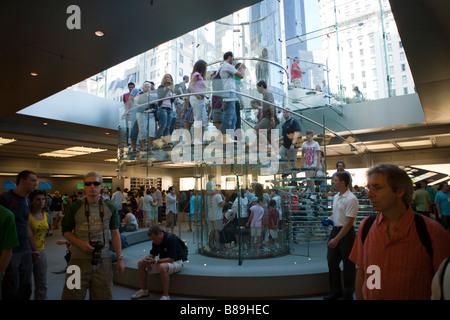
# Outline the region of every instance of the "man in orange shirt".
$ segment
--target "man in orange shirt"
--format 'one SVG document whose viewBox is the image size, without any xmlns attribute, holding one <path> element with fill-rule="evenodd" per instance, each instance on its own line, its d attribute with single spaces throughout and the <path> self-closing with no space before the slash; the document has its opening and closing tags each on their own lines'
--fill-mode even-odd
<svg viewBox="0 0 450 320">
<path fill-rule="evenodd" d="M 380 164 L 368 170 L 368 194 L 374 209 L 378 213 L 363 244 L 362 234 L 367 218 L 361 223 L 356 240 L 349 258 L 358 266 L 356 282 L 356 299 L 383 300 L 420 300 L 431 299 L 431 285 L 433 274 L 438 270 L 439 266 L 444 259 L 450 256 L 450 235 L 435 221 L 422 216 L 428 234 L 431 240 L 432 254 L 428 253 L 424 243 L 420 240 L 418 231 L 419 227 L 410 205 L 413 192 L 413 183 L 404 170 L 394 165 Z"/>
<path fill-rule="evenodd" d="M 294 86 L 296 88 L 301 86 L 302 78 L 302 77 L 305 72 L 301 71 L 301 70 L 298 64 L 300 60 L 296 57 L 294 60 L 293 64 L 291 66 L 291 81 Z"/>
</svg>

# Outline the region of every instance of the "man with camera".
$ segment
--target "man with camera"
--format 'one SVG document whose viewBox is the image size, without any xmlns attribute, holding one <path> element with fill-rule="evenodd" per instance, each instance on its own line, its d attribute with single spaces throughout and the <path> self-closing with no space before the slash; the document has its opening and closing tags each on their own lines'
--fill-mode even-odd
<svg viewBox="0 0 450 320">
<path fill-rule="evenodd" d="M 124 271 L 124 266 L 119 229 L 119 217 L 116 206 L 109 200 L 105 200 L 100 196 L 103 180 L 102 176 L 96 172 L 90 172 L 84 176 L 84 188 L 86 196 L 70 205 L 62 221 L 62 231 L 65 238 L 72 243 L 71 257 L 68 268 L 72 265 L 78 267 L 81 272 L 79 288 L 66 285 L 71 274 L 67 274 L 62 296 L 62 300 L 84 300 L 88 289 L 90 300 L 113 300 L 113 276 L 109 245 L 109 233 L 111 233 L 111 241 L 118 258 L 117 263 L 117 272 L 121 275 Z"/>
</svg>

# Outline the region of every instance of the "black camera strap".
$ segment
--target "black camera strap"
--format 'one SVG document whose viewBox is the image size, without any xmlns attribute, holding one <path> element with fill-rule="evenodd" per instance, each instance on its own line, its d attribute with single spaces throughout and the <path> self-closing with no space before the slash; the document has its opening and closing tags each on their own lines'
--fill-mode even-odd
<svg viewBox="0 0 450 320">
<path fill-rule="evenodd" d="M 103 223 L 104 221 L 104 215 L 103 204 L 101 198 L 99 200 L 99 210 L 101 221 L 102 227 L 103 241 L 104 246 L 105 244 L 105 236 Z M 89 204 L 87 198 L 85 200 L 85 213 L 87 221 L 88 227 L 88 240 L 91 241 L 91 235 L 89 221 L 90 213 L 89 208 Z"/>
</svg>

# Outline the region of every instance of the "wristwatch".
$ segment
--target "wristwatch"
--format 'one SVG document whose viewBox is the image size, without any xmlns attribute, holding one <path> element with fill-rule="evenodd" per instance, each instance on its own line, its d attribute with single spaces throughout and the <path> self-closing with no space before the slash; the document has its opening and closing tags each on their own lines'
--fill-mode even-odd
<svg viewBox="0 0 450 320">
<path fill-rule="evenodd" d="M 119 260 L 123 260 L 123 255 L 120 255 L 120 257 L 119 255 L 117 259 Z"/>
</svg>

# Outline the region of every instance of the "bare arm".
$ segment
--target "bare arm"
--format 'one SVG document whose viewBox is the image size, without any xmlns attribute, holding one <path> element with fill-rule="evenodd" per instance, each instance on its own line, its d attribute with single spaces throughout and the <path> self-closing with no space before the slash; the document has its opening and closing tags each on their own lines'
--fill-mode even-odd
<svg viewBox="0 0 450 320">
<path fill-rule="evenodd" d="M 273 105 L 270 105 L 270 109 L 269 109 L 270 111 L 270 113 L 271 123 L 272 121 L 275 122 L 275 109 Z"/>
<path fill-rule="evenodd" d="M 301 132 L 297 131 L 293 133 L 295 134 L 294 135 L 292 140 L 291 147 L 289 148 L 294 149 L 292 148 L 296 147 L 296 146 L 298 142 L 296 141 L 300 139 L 298 138 L 301 138 Z"/>
<path fill-rule="evenodd" d="M 254 214 L 252 210 L 249 217 L 249 218 L 246 224 L 247 228 L 248 227 L 250 223 L 253 218 L 253 214 Z"/>
<path fill-rule="evenodd" d="M 315 170 L 316 174 L 319 169 L 320 163 L 322 159 L 321 160 L 321 155 L 320 150 L 317 150 L 316 153 L 317 160 L 317 164 Z"/>
<path fill-rule="evenodd" d="M 189 89 L 191 93 L 195 93 L 194 86 L 197 81 L 197 77 L 198 78 L 196 75 L 195 77 L 191 77 L 188 88 L 189 88 Z"/>
<path fill-rule="evenodd" d="M 33 263 L 37 263 L 38 262 L 40 258 L 40 254 L 37 248 L 37 247 L 33 234 L 30 224 L 28 224 L 28 239 L 32 252 L 32 259 Z"/>
<path fill-rule="evenodd" d="M 244 77 L 245 71 L 245 67 L 246 66 L 242 65 L 237 69 L 237 73 L 236 71 L 235 76 L 239 78 L 239 79 L 243 79 Z"/>
<path fill-rule="evenodd" d="M 439 218 L 441 218 L 441 211 L 440 204 L 438 201 L 436 204 L 436 208 L 438 215 Z"/>
<path fill-rule="evenodd" d="M 111 234 L 111 238 L 113 247 L 118 258 L 122 255 L 122 250 L 121 243 L 120 234 L 118 229 L 112 229 L 114 230 L 110 230 Z M 117 272 L 118 274 L 122 274 L 124 272 L 125 268 L 123 259 L 118 259 L 117 262 Z"/>
<path fill-rule="evenodd" d="M 12 257 L 12 248 L 8 248 L 10 249 L 5 249 L 1 250 L 0 259 L 0 276 L 1 276 L 8 266 L 10 261 Z"/>
</svg>

